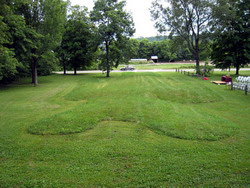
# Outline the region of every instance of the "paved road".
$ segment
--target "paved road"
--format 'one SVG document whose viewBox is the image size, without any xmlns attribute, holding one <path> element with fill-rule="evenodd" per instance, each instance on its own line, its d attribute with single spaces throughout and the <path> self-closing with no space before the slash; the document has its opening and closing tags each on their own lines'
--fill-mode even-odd
<svg viewBox="0 0 250 188">
<path fill-rule="evenodd" d="M 175 69 L 153 69 L 151 70 L 139 70 L 129 71 L 125 71 L 115 70 L 111 71 L 112 73 L 129 72 L 174 72 L 177 70 Z M 103 73 L 102 71 L 96 70 L 90 70 L 88 71 L 77 71 L 78 74 L 89 73 L 87 74 L 92 73 Z M 180 69 L 183 71 L 188 71 L 192 72 L 196 70 L 194 69 Z M 239 70 L 241 71 L 250 71 L 250 68 L 243 68 L 241 69 Z M 63 71 L 58 71 L 60 72 L 55 72 L 53 73 L 59 74 L 63 74 Z M 67 74 L 74 74 L 74 72 L 72 71 L 67 71 Z M 214 69 L 214 71 L 221 71 L 221 69 Z M 237 69 L 231 69 L 231 71 L 235 71 Z"/>
</svg>

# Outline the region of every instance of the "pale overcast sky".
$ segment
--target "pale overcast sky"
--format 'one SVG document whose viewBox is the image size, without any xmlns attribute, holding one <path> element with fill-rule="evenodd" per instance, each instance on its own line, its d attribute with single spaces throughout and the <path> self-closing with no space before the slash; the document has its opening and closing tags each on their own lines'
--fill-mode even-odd
<svg viewBox="0 0 250 188">
<path fill-rule="evenodd" d="M 153 0 L 126 0 L 127 2 L 126 10 L 132 14 L 133 18 L 135 24 L 136 32 L 134 35 L 134 37 L 141 37 L 139 36 L 145 37 L 156 36 L 157 34 L 157 32 L 155 28 L 154 27 L 154 23 L 151 19 L 149 8 L 150 8 Z M 94 4 L 93 0 L 69 0 L 71 1 L 71 5 L 75 5 L 77 4 L 79 5 L 88 7 L 89 10 L 92 10 Z"/>
</svg>

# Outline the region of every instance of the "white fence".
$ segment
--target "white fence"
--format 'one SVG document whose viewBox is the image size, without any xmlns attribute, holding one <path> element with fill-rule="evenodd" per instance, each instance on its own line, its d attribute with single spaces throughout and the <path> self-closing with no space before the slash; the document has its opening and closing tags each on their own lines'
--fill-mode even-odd
<svg viewBox="0 0 250 188">
<path fill-rule="evenodd" d="M 236 78 L 235 82 L 232 82 L 232 87 L 233 91 L 235 89 L 242 90 L 246 91 L 245 92 L 246 95 L 249 91 L 250 93 L 250 76 L 240 76 Z"/>
</svg>

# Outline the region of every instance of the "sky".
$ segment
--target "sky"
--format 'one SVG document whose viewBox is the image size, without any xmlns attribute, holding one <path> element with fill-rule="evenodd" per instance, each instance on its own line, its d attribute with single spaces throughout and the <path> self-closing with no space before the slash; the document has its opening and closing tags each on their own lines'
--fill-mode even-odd
<svg viewBox="0 0 250 188">
<path fill-rule="evenodd" d="M 126 9 L 126 11 L 131 13 L 132 14 L 135 25 L 136 31 L 134 35 L 135 38 L 142 37 L 158 36 L 157 35 L 157 31 L 154 27 L 154 23 L 151 18 L 149 9 L 151 6 L 153 0 L 126 0 L 127 4 Z M 94 4 L 93 0 L 69 0 L 71 1 L 71 5 L 75 5 L 77 4 L 79 5 L 88 7 L 89 10 L 92 10 Z"/>
</svg>

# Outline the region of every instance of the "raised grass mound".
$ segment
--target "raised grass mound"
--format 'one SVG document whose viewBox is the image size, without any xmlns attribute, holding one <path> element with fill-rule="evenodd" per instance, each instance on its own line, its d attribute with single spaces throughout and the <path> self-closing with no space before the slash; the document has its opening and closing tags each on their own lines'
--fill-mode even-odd
<svg viewBox="0 0 250 188">
<path fill-rule="evenodd" d="M 36 122 L 29 127 L 28 130 L 29 133 L 37 135 L 63 135 L 68 134 L 79 133 L 92 128 L 97 124 L 97 120 L 95 118 L 86 116 L 82 112 L 72 111 L 67 111 L 65 112 L 56 114 L 51 116 L 47 118 L 41 119 L 40 121 Z"/>
<path fill-rule="evenodd" d="M 233 122 L 212 113 L 203 113 L 203 110 L 196 105 L 186 105 L 157 99 L 153 100 L 149 98 L 130 97 L 113 100 L 109 98 L 105 98 L 104 102 L 100 100 L 91 101 L 86 104 L 78 105 L 75 109 L 61 113 L 53 115 L 52 116 L 41 120 L 35 123 L 28 128 L 28 132 L 32 134 L 43 135 L 55 135 L 79 133 L 92 128 L 99 124 L 102 121 L 112 121 L 133 122 L 148 128 L 154 131 L 171 137 L 190 140 L 201 140 L 214 141 L 226 138 L 234 135 L 237 131 L 237 127 Z"/>
<path fill-rule="evenodd" d="M 159 100 L 153 101 L 148 101 L 146 106 L 143 107 L 143 117 L 140 122 L 152 130 L 162 134 L 176 138 L 191 140 L 201 140 L 214 141 L 226 138 L 234 135 L 237 133 L 238 129 L 237 125 L 231 121 L 226 119 L 221 116 L 217 115 L 212 112 L 208 113 L 203 111 L 205 110 L 201 107 L 196 105 L 185 104 L 187 105 L 172 102 Z"/>
<path fill-rule="evenodd" d="M 70 134 L 82 132 L 92 128 L 102 121 L 119 121 L 134 122 L 142 125 L 162 134 L 176 138 L 192 140 L 204 140 L 213 141 L 222 139 L 236 134 L 238 128 L 234 123 L 212 112 L 209 113 L 204 111 L 208 103 L 223 102 L 224 97 L 209 85 L 204 82 L 195 81 L 191 78 L 172 76 L 166 77 L 159 74 L 150 74 L 145 75 L 127 74 L 121 74 L 116 77 L 111 79 L 92 77 L 89 78 L 88 82 L 84 81 L 79 81 L 78 86 L 65 95 L 65 99 L 71 101 L 72 100 L 80 102 L 73 110 L 57 114 L 39 121 L 29 127 L 28 131 L 33 134 Z M 80 103 L 81 100 L 86 100 L 88 103 Z"/>
</svg>

